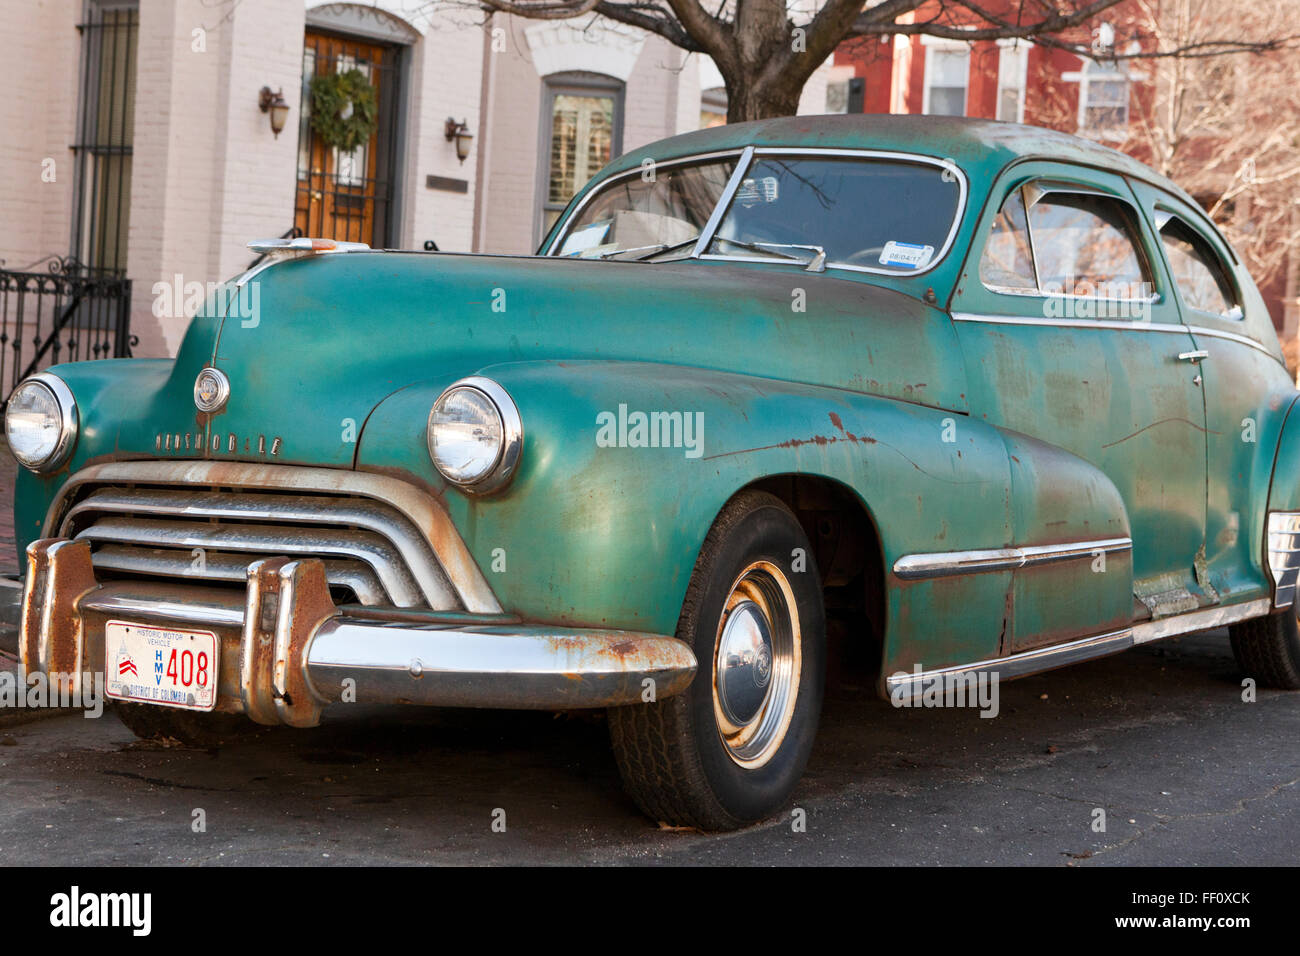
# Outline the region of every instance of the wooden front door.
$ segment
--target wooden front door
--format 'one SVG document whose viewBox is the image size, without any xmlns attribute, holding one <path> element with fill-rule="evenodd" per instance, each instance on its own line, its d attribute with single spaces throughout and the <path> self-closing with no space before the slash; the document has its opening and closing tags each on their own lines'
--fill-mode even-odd
<svg viewBox="0 0 1300 956">
<path fill-rule="evenodd" d="M 400 47 L 308 29 L 305 35 L 295 209 L 295 225 L 301 235 L 364 242 L 378 248 L 393 246 L 392 223 Z M 357 69 L 367 76 L 376 93 L 378 123 L 368 142 L 347 153 L 324 143 L 311 124 L 311 80 L 319 73 L 338 73 Z"/>
</svg>

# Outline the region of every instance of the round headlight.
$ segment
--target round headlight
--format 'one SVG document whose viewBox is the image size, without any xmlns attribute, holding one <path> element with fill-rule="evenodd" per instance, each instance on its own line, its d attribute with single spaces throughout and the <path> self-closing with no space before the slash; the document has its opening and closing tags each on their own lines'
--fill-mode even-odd
<svg viewBox="0 0 1300 956">
<path fill-rule="evenodd" d="M 443 392 L 434 404 L 428 423 L 428 444 L 432 459 L 439 472 L 450 481 L 467 490 L 482 493 L 497 489 L 505 484 L 513 474 L 519 458 L 522 442 L 522 427 L 517 409 L 504 389 L 490 379 L 474 377 L 457 382 Z"/>
<path fill-rule="evenodd" d="M 77 412 L 71 392 L 59 378 L 47 372 L 23 381 L 14 391 L 7 402 L 5 421 L 6 438 L 11 452 L 22 465 L 36 472 L 51 471 L 63 463 L 71 452 L 77 432 Z"/>
</svg>

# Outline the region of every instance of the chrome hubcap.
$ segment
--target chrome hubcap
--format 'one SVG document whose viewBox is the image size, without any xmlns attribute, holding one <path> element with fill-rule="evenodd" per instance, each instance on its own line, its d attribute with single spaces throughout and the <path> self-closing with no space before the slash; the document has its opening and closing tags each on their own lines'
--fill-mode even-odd
<svg viewBox="0 0 1300 956">
<path fill-rule="evenodd" d="M 720 703 L 729 721 L 738 724 L 748 723 L 757 714 L 766 698 L 771 676 L 772 662 L 771 631 L 760 609 L 754 602 L 746 600 L 736 606 L 727 617 L 719 644 L 717 664 L 718 674 L 717 681 Z"/>
<path fill-rule="evenodd" d="M 734 582 L 719 622 L 715 644 L 713 683 L 714 712 L 720 735 L 729 755 L 738 764 L 751 770 L 766 764 L 782 743 L 795 708 L 801 663 L 799 624 L 794 596 L 785 575 L 776 565 L 761 561 L 750 565 Z"/>
</svg>

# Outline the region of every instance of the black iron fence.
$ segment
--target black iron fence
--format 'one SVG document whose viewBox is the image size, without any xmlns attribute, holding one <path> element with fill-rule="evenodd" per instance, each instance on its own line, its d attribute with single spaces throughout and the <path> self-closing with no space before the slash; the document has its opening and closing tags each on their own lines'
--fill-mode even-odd
<svg viewBox="0 0 1300 956">
<path fill-rule="evenodd" d="M 0 394 L 6 401 L 15 386 L 27 376 L 59 362 L 129 356 L 138 339 L 130 333 L 131 281 L 112 271 L 87 269 L 68 259 L 53 257 L 43 272 L 29 266 L 27 271 L 0 270 Z"/>
</svg>

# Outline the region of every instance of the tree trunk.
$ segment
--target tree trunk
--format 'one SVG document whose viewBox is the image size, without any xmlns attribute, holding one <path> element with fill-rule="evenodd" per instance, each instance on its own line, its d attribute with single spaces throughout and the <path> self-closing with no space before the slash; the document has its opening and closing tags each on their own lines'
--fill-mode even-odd
<svg viewBox="0 0 1300 956">
<path fill-rule="evenodd" d="M 796 115 L 802 88 L 802 84 L 797 85 L 788 81 L 773 83 L 759 83 L 729 80 L 727 84 L 728 107 L 727 122 L 732 123 Z"/>
</svg>

